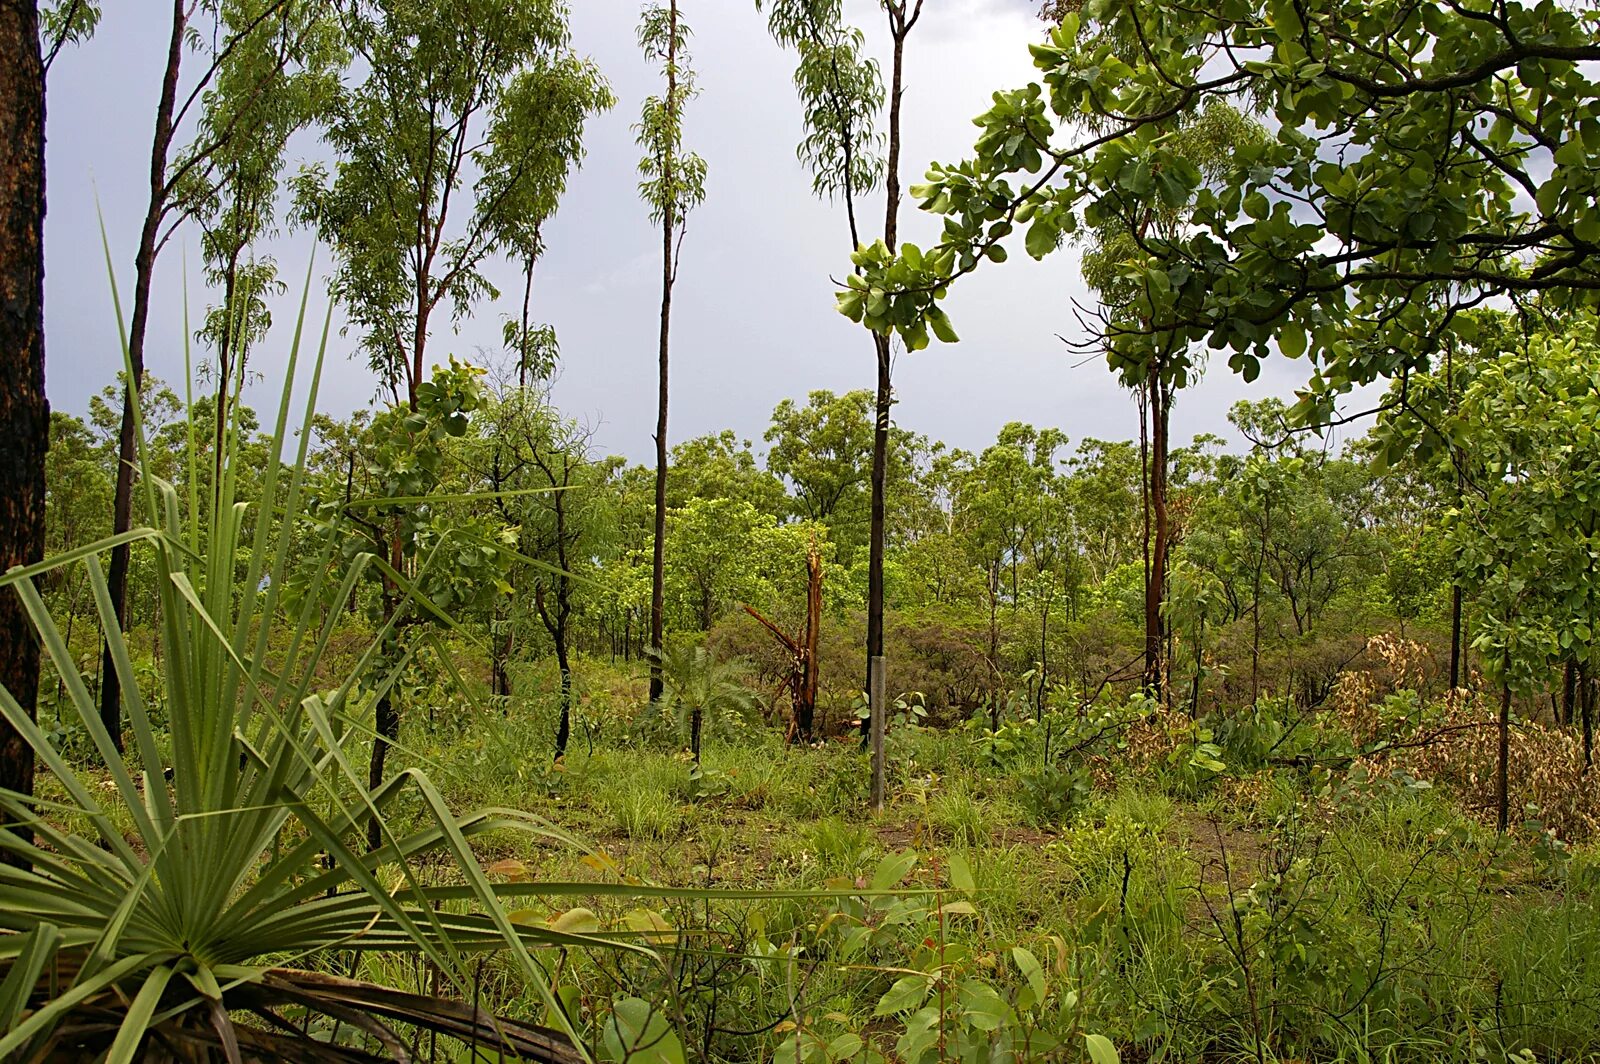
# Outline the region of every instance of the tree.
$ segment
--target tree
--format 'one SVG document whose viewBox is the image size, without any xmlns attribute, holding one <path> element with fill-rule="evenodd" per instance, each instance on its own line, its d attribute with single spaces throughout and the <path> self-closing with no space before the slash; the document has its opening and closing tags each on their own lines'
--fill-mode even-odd
<svg viewBox="0 0 1600 1064">
<path fill-rule="evenodd" d="M 556 759 L 565 755 L 571 731 L 572 687 L 571 652 L 575 583 L 586 578 L 593 559 L 602 554 L 610 515 L 606 513 L 603 471 L 588 460 L 586 434 L 574 423 L 560 417 L 546 396 L 520 387 L 506 392 L 480 422 L 489 460 L 478 459 L 479 474 L 495 492 L 495 504 L 504 523 L 515 535 L 520 564 L 510 574 L 519 593 L 532 595 L 533 610 L 554 648 L 559 676 L 558 719 L 554 748 Z M 496 648 L 497 694 L 511 694 L 503 675 L 504 657 L 508 654 L 517 602 L 512 601 L 513 623 L 503 645 Z"/>
<path fill-rule="evenodd" d="M 544 252 L 543 228 L 556 212 L 570 175 L 583 160 L 582 133 L 588 118 L 615 105 L 615 98 L 593 61 L 564 55 L 537 60 L 531 68 L 519 74 L 502 98 L 490 135 L 501 153 L 522 160 L 516 168 L 495 170 L 492 180 L 510 186 L 504 190 L 491 186 L 482 193 L 498 204 L 501 217 L 496 224 L 501 246 L 522 264 L 523 286 L 519 315 L 505 319 L 505 346 L 516 358 L 519 386 L 526 387 L 531 379 L 545 379 L 553 370 L 558 348 L 553 328 L 533 324 L 530 312 L 535 265 Z"/>
<path fill-rule="evenodd" d="M 936 168 L 913 193 L 925 209 L 946 217 L 944 237 L 934 250 L 869 248 L 840 298 L 840 310 L 882 335 L 896 333 L 916 347 L 942 318 L 937 303 L 955 278 L 1006 256 L 1006 240 L 1024 225 L 1026 251 L 1041 258 L 1066 234 L 1116 218 L 1132 234 L 1150 198 L 1189 215 L 1182 232 L 1138 238 L 1138 254 L 1121 265 L 1137 298 L 1100 331 L 1114 370 L 1140 377 L 1170 353 L 1197 344 L 1228 350 L 1229 366 L 1250 380 L 1272 349 L 1314 362 L 1297 417 L 1325 423 L 1346 390 L 1429 360 L 1461 309 L 1501 295 L 1518 299 L 1542 292 L 1557 300 L 1589 305 L 1600 291 L 1600 212 L 1595 199 L 1600 141 L 1591 63 L 1600 57 L 1588 15 L 1575 9 L 1507 2 L 1489 8 L 1264 0 L 1200 9 L 1179 0 L 1105 0 L 1066 18 L 1048 43 L 1032 49 L 1042 82 L 996 96 L 970 161 Z M 1271 136 L 1238 146 L 1220 174 L 1204 176 L 1167 135 L 1173 119 L 1202 112 L 1214 100 L 1260 116 Z M 1055 133 L 1085 112 L 1102 117 L 1105 127 L 1094 135 L 1060 142 Z M 1140 42 L 1130 61 L 1119 57 L 1117 40 Z M 1081 32 L 1089 20 L 1105 32 Z"/>
<path fill-rule="evenodd" d="M 1505 757 L 1511 695 L 1527 693 L 1552 672 L 1552 662 L 1571 662 L 1586 680 L 1596 664 L 1596 631 L 1600 629 L 1600 573 L 1593 544 L 1600 530 L 1600 352 L 1594 318 L 1586 315 L 1561 328 L 1538 332 L 1527 340 L 1520 355 L 1485 363 L 1463 395 L 1450 434 L 1467 440 L 1483 471 L 1450 517 L 1461 578 L 1479 602 L 1481 619 L 1474 643 L 1489 674 L 1501 687 L 1501 761 L 1497 791 L 1500 828 L 1505 829 L 1507 813 Z M 1582 721 L 1586 759 L 1592 758 L 1593 722 L 1588 711 Z"/>
<path fill-rule="evenodd" d="M 323 137 L 338 157 L 333 173 L 320 163 L 304 168 L 294 181 L 296 216 L 332 246 L 338 261 L 329 287 L 346 311 L 374 373 L 399 401 L 415 410 L 418 390 L 427 378 L 427 346 L 436 315 L 446 304 L 459 317 L 479 298 L 497 294 L 481 272 L 482 263 L 499 249 L 525 254 L 530 244 L 522 211 L 551 191 L 551 159 L 573 147 L 569 124 L 545 125 L 542 66 L 559 60 L 566 32 L 563 7 L 552 0 L 349 0 L 338 7 L 344 33 L 366 73 L 359 83 L 343 88 L 329 110 Z M 461 187 L 471 180 L 474 196 L 463 208 Z M 551 133 L 553 143 L 532 131 Z"/>
<path fill-rule="evenodd" d="M 113 532 L 119 534 L 130 529 L 136 451 L 134 395 L 142 386 L 152 281 L 157 257 L 184 219 L 228 199 L 233 179 L 260 180 L 259 160 L 281 153 L 291 129 L 279 121 L 274 101 L 288 70 L 305 58 L 302 37 L 316 22 L 311 0 L 223 0 L 200 9 L 190 0 L 173 0 L 170 33 L 151 143 L 147 202 L 134 261 L 135 273 L 131 311 L 125 339 L 129 378 L 124 383 L 113 510 Z M 121 745 L 121 684 L 106 647 L 102 658 L 101 713 L 108 732 Z M 118 623 L 124 621 L 131 547 L 123 543 L 112 549 L 107 579 Z M 202 70 L 180 102 L 180 83 L 186 45 L 201 47 Z M 175 153 L 175 135 L 198 105 L 207 109 L 193 140 Z M 212 34 L 200 33 L 194 18 L 203 11 L 213 15 Z M 227 90 L 217 85 L 225 71 L 230 76 Z M 77 26 L 74 16 L 63 19 L 65 27 Z M 255 161 L 247 168 L 235 164 L 248 157 Z"/>
<path fill-rule="evenodd" d="M 672 448 L 668 485 L 668 510 L 680 509 L 694 499 L 735 499 L 749 503 L 760 512 L 775 516 L 783 515 L 788 503 L 783 485 L 775 474 L 761 468 L 748 440 L 740 441 L 730 429 L 681 442 Z"/>
<path fill-rule="evenodd" d="M 639 45 L 649 59 L 661 65 L 666 85 L 663 95 L 646 98 L 635 133 L 645 153 L 638 166 L 641 174 L 640 192 L 662 234 L 662 274 L 658 360 L 658 404 L 655 434 L 656 466 L 650 621 L 651 646 L 659 653 L 663 645 L 663 593 L 667 508 L 666 503 L 668 464 L 669 356 L 672 300 L 686 215 L 704 199 L 705 161 L 696 154 L 683 152 L 682 119 L 684 106 L 697 92 L 687 49 L 689 29 L 680 18 L 676 0 L 653 4 L 644 10 L 638 31 Z M 651 703 L 660 700 L 663 680 L 659 657 L 652 657 L 649 692 Z"/>
<path fill-rule="evenodd" d="M 348 59 L 335 27 L 318 4 L 284 5 L 274 32 L 243 32 L 272 1 L 235 2 L 222 10 L 224 25 L 240 37 L 218 67 L 198 118 L 203 137 L 216 145 L 206 166 L 187 170 L 171 190 L 175 209 L 199 223 L 207 279 L 220 293 L 220 304 L 210 309 L 199 335 L 216 355 L 210 370 L 216 397 L 214 448 L 217 468 L 221 468 L 231 387 L 242 381 L 249 350 L 271 327 L 265 297 L 283 291 L 272 258 L 254 256 L 252 248 L 272 232 L 286 145 L 290 137 L 322 114 L 338 90 L 338 71 Z M 249 136 L 232 136 L 229 131 L 240 124 L 249 127 Z"/>
<path fill-rule="evenodd" d="M 325 483 L 313 506 L 320 535 L 334 538 L 333 564 L 341 567 L 362 556 L 371 556 L 364 568 L 378 591 L 370 609 L 375 627 L 387 634 L 370 682 L 402 667 L 416 650 L 412 634 L 423 625 L 449 621 L 461 613 L 479 608 L 510 589 L 504 578 L 508 530 L 494 518 L 453 513 L 435 497 L 453 462 L 452 443 L 467 435 L 472 416 L 482 405 L 481 371 L 453 360 L 416 389 L 416 408 L 397 403 L 353 427 L 358 432 L 345 441 L 349 449 L 349 474 Z M 369 762 L 369 786 L 376 791 L 384 782 L 388 749 L 399 737 L 402 711 L 392 683 L 372 683 L 380 692 L 374 702 L 373 742 Z M 338 582 L 332 571 L 297 571 L 298 595 L 332 594 Z M 378 819 L 368 822 L 368 844 L 375 850 L 381 842 Z"/>
<path fill-rule="evenodd" d="M 768 445 L 768 470 L 792 484 L 796 516 L 827 524 L 845 559 L 865 540 L 870 509 L 870 485 L 873 430 L 871 393 L 862 389 L 838 395 L 828 390 L 813 390 L 803 407 L 786 398 L 775 408 L 765 438 Z"/>
<path fill-rule="evenodd" d="M 661 670 L 664 688 L 662 702 L 677 718 L 692 756 L 694 773 L 698 774 L 701 764 L 702 733 L 708 719 L 715 731 L 728 732 L 754 709 L 754 698 L 744 680 L 746 669 L 740 661 L 716 661 L 700 645 L 681 645 L 664 651 L 653 651 L 651 655 Z"/>
<path fill-rule="evenodd" d="M 858 29 L 844 25 L 841 0 L 770 0 L 769 28 L 779 43 L 797 50 L 800 60 L 794 80 L 805 110 L 807 134 L 797 152 L 813 173 L 813 189 L 819 195 L 843 198 L 853 255 L 863 247 L 856 216 L 856 197 L 871 191 L 882 177 L 886 197 L 881 244 L 891 255 L 897 246 L 901 188 L 900 164 L 905 42 L 922 15 L 922 0 L 879 0 L 891 41 L 886 158 L 879 160 L 875 118 L 885 99 L 878 64 L 861 56 L 864 38 Z M 892 350 L 888 332 L 879 331 L 873 337 L 876 368 L 868 540 L 869 552 L 866 648 L 870 712 L 867 731 L 873 750 L 873 805 L 881 812 L 886 798 L 881 736 L 887 723 L 883 623 L 887 493 L 892 402 Z"/>
<path fill-rule="evenodd" d="M 49 441 L 50 414 L 44 390 L 43 229 L 45 210 L 45 90 L 38 7 L 35 0 L 8 0 L 0 5 L 0 572 L 42 560 L 45 535 L 45 464 Z M 0 595 L 0 686 L 30 719 L 36 715 L 40 649 L 19 596 L 11 591 Z M 23 795 L 33 794 L 34 759 L 30 745 L 9 721 L 0 721 L 0 789 Z"/>
</svg>

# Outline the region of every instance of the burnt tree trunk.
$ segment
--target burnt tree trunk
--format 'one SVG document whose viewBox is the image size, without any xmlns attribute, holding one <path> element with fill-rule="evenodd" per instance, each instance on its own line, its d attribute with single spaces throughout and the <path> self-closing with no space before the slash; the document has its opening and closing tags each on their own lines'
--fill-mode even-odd
<svg viewBox="0 0 1600 1064">
<path fill-rule="evenodd" d="M 0 1 L 0 571 L 41 560 L 44 548 L 44 463 L 48 442 L 48 408 L 44 388 L 43 255 L 45 98 L 36 0 Z M 0 592 L 0 683 L 29 717 L 35 718 L 41 652 L 19 597 L 13 590 Z M 34 762 L 32 749 L 17 731 L 0 719 L 0 788 L 26 795 L 33 792 Z"/>
<path fill-rule="evenodd" d="M 1509 809 L 1509 798 L 1508 775 L 1510 716 L 1512 696 L 1509 681 L 1502 684 L 1501 700 L 1497 724 L 1496 804 L 1497 830 L 1503 834 L 1508 829 Z M 1506 666 L 1509 672 L 1509 661 Z"/>
<path fill-rule="evenodd" d="M 148 201 L 135 260 L 135 282 L 127 345 L 130 379 L 125 381 L 118 441 L 118 459 L 113 502 L 113 534 L 119 534 L 131 528 L 133 480 L 136 460 L 134 402 L 144 378 L 144 348 L 149 315 L 150 293 L 160 225 L 168 206 L 167 167 L 173 132 L 173 118 L 187 22 L 185 0 L 174 0 L 168 53 L 151 146 Z M 103 649 L 100 706 L 101 719 L 118 749 L 122 749 L 120 684 L 107 645 Z M 125 622 L 131 546 L 124 544 L 112 549 L 107 576 L 108 588 L 117 624 Z"/>
<path fill-rule="evenodd" d="M 1150 433 L 1148 473 L 1151 528 L 1148 577 L 1145 590 L 1144 684 L 1164 699 L 1164 620 L 1162 609 L 1164 603 L 1170 534 L 1167 482 L 1170 393 L 1160 378 L 1158 367 L 1148 385 Z"/>
</svg>

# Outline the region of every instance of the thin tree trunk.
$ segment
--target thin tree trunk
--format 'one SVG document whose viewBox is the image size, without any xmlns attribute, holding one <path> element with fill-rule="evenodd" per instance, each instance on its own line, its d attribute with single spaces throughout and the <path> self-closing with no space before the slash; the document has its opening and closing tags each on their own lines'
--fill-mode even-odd
<svg viewBox="0 0 1600 1064">
<path fill-rule="evenodd" d="M 1558 723 L 1564 727 L 1570 727 L 1575 719 L 1575 703 L 1577 695 L 1577 671 L 1575 662 L 1570 660 L 1565 663 L 1563 674 L 1563 686 L 1560 707 L 1558 713 Z"/>
<path fill-rule="evenodd" d="M 1452 691 L 1459 689 L 1461 685 L 1462 617 L 1462 589 L 1458 586 L 1453 586 L 1451 593 L 1451 640 L 1449 666 L 1449 684 Z"/>
<path fill-rule="evenodd" d="M 656 463 L 654 506 L 650 629 L 651 648 L 656 651 L 650 666 L 649 699 L 653 704 L 660 700 L 664 688 L 659 658 L 664 636 L 664 558 L 668 461 L 669 363 L 670 326 L 672 293 L 675 278 L 674 241 L 677 206 L 673 192 L 673 154 L 668 151 L 662 161 L 662 185 L 671 199 L 662 206 L 662 290 L 660 316 L 658 365 L 658 405 L 655 435 Z M 671 0 L 669 13 L 666 103 L 669 109 L 676 108 L 676 71 L 678 12 L 676 0 Z"/>
<path fill-rule="evenodd" d="M 1510 713 L 1512 696 L 1509 681 L 1502 683 L 1502 693 L 1497 726 L 1496 806 L 1497 816 L 1497 830 L 1503 834 L 1507 831 L 1509 814 L 1508 774 Z M 1505 664 L 1509 672 L 1509 656 Z"/>
<path fill-rule="evenodd" d="M 44 464 L 49 441 L 49 411 L 44 389 L 43 226 L 45 211 L 45 95 L 37 10 L 35 0 L 8 0 L 0 5 L 0 571 L 41 560 L 44 550 L 45 515 Z M 16 592 L 6 591 L 0 594 L 0 683 L 30 719 L 36 719 L 41 650 Z M 0 788 L 31 796 L 34 783 L 34 751 L 16 730 L 0 719 Z M 7 854 L 6 862 L 26 866 L 26 862 Z M 30 839 L 31 832 L 20 830 L 16 833 Z"/>
<path fill-rule="evenodd" d="M 556 635 L 554 639 L 559 671 L 559 717 L 554 756 L 558 760 L 565 756 L 569 742 L 571 731 L 571 709 L 572 677 L 567 646 L 566 627 L 564 621 L 558 623 Z"/>
<path fill-rule="evenodd" d="M 870 510 L 867 639 L 869 710 L 869 733 L 872 750 L 872 803 L 875 811 L 883 810 L 886 798 L 886 776 L 882 749 L 887 723 L 885 660 L 883 641 L 883 568 L 886 532 L 885 523 L 887 460 L 892 393 L 891 378 L 891 346 L 889 337 L 875 334 L 874 345 L 877 371 Z M 885 175 L 885 207 L 884 244 L 892 254 L 897 249 L 900 190 L 901 114 L 904 83 L 904 42 L 921 11 L 920 0 L 908 20 L 905 0 L 888 5 L 893 49 L 888 124 L 888 147 Z"/>
<path fill-rule="evenodd" d="M 519 388 L 526 388 L 529 374 L 527 343 L 530 314 L 531 292 L 534 276 L 535 261 L 530 255 L 525 263 L 524 289 L 521 303 L 519 343 Z"/>
<path fill-rule="evenodd" d="M 382 785 L 385 777 L 387 753 L 390 745 L 399 739 L 400 713 L 392 688 L 376 701 L 374 708 L 374 738 L 369 760 L 369 791 L 377 791 Z M 387 626 L 394 617 L 399 607 L 395 590 L 386 576 L 383 581 L 382 600 L 382 625 Z M 368 822 L 368 850 L 377 850 L 382 844 L 381 819 L 375 815 Z M 391 564 L 398 572 L 400 563 L 400 547 L 397 539 L 390 543 Z M 399 636 L 398 632 L 392 632 L 388 639 L 397 646 Z"/>
<path fill-rule="evenodd" d="M 135 261 L 135 282 L 128 340 L 131 379 L 125 382 L 118 442 L 118 460 L 113 503 L 113 534 L 120 534 L 131 529 L 133 476 L 136 457 L 133 401 L 143 383 L 145 337 L 148 325 L 150 294 L 160 223 L 166 212 L 168 198 L 166 173 L 173 132 L 173 118 L 186 26 L 185 0 L 174 0 L 168 52 L 152 142 L 149 181 L 149 198 Z M 122 750 L 120 685 L 106 644 L 102 655 L 101 718 L 118 749 Z M 117 625 L 124 623 L 131 548 L 126 544 L 113 548 L 106 577 Z"/>
<path fill-rule="evenodd" d="M 1593 763 L 1593 737 L 1594 715 L 1597 692 L 1600 682 L 1590 675 L 1588 661 L 1580 663 L 1579 674 L 1582 738 L 1585 768 L 1591 767 Z"/>
<path fill-rule="evenodd" d="M 1149 573 L 1145 591 L 1145 684 L 1165 700 L 1163 666 L 1163 612 L 1170 532 L 1168 514 L 1167 481 L 1169 413 L 1169 397 L 1158 375 L 1149 382 L 1150 455 L 1148 471 L 1150 510 L 1153 527 L 1150 546 Z"/>
</svg>

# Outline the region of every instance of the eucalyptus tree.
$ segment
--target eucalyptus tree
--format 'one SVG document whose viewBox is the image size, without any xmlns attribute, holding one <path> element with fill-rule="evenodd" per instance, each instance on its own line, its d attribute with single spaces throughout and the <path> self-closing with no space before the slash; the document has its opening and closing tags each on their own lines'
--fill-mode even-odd
<svg viewBox="0 0 1600 1064">
<path fill-rule="evenodd" d="M 569 55 L 542 58 L 520 74 L 502 99 L 502 109 L 491 131 L 496 150 L 521 161 L 513 168 L 496 169 L 481 194 L 498 204 L 499 217 L 494 223 L 500 247 L 520 263 L 523 280 L 519 314 L 507 317 L 504 330 L 505 345 L 517 361 L 519 386 L 526 387 L 531 379 L 546 379 L 554 369 L 558 348 L 553 328 L 533 323 L 530 314 L 535 268 L 545 249 L 543 229 L 557 211 L 568 180 L 584 157 L 582 134 L 589 118 L 615 105 L 615 97 L 593 61 Z"/>
<path fill-rule="evenodd" d="M 216 144 L 206 164 L 181 173 L 170 192 L 175 209 L 198 222 L 207 281 L 217 290 L 220 302 L 209 310 L 199 334 L 215 355 L 210 369 L 216 398 L 215 461 L 221 468 L 231 388 L 236 376 L 242 380 L 250 348 L 263 337 L 270 326 L 266 297 L 283 292 L 274 260 L 254 253 L 257 243 L 272 235 L 288 139 L 324 114 L 337 91 L 339 75 L 347 56 L 335 24 L 318 4 L 286 4 L 273 15 L 273 31 L 241 32 L 270 4 L 259 0 L 222 7 L 220 21 L 239 38 L 219 64 L 203 100 L 198 123 L 201 137 Z M 245 126 L 249 135 L 233 136 L 230 129 Z"/>
<path fill-rule="evenodd" d="M 508 563 L 508 584 L 533 603 L 531 611 L 509 601 L 508 630 L 494 652 L 497 694 L 510 694 L 503 665 L 522 616 L 535 616 L 550 640 L 558 668 L 558 716 L 553 755 L 563 757 L 570 737 L 573 687 L 571 657 L 576 593 L 592 579 L 597 559 L 606 555 L 615 523 L 605 482 L 606 470 L 589 459 L 587 431 L 559 415 L 545 394 L 520 387 L 504 390 L 480 420 L 480 429 L 471 451 L 477 475 L 493 489 L 494 503 L 516 548 Z"/>
<path fill-rule="evenodd" d="M 766 434 L 768 470 L 793 486 L 792 508 L 797 517 L 826 524 L 845 561 L 866 540 L 870 513 L 870 492 L 873 437 L 872 394 L 864 389 L 839 394 L 821 389 L 810 392 L 804 405 L 785 398 L 774 408 Z"/>
<path fill-rule="evenodd" d="M 1164 676 L 1166 582 L 1173 536 L 1169 506 L 1171 466 L 1170 421 L 1177 393 L 1202 371 L 1202 361 L 1188 344 L 1163 345 L 1147 362 L 1121 366 L 1120 381 L 1135 393 L 1140 422 L 1145 586 L 1144 590 L 1145 686 L 1159 689 Z M 1138 259 L 1145 241 L 1171 238 L 1183 232 L 1191 213 L 1188 205 L 1152 194 L 1153 188 L 1118 190 L 1116 209 L 1103 212 L 1077 234 L 1083 247 L 1080 273 L 1101 300 L 1100 319 L 1117 327 L 1140 328 L 1139 281 L 1125 270 L 1125 264 Z M 1169 149 L 1206 180 L 1220 179 L 1240 146 L 1264 140 L 1263 130 L 1230 102 L 1212 99 L 1204 109 L 1173 115 L 1162 124 Z M 1080 38 L 1097 35 L 1121 61 L 1136 61 L 1141 45 L 1124 21 L 1097 18 L 1097 7 L 1082 8 L 1078 17 Z M 1090 135 L 1105 130 L 1111 119 L 1090 109 L 1080 121 Z M 1067 13 L 1063 5 L 1047 5 L 1043 16 L 1061 21 Z M 1050 234 L 1041 229 L 1028 248 L 1038 252 Z"/>
<path fill-rule="evenodd" d="M 637 36 L 647 60 L 660 65 L 665 83 L 664 93 L 646 98 L 635 130 L 639 144 L 645 153 L 640 162 L 640 193 L 662 235 L 657 421 L 654 435 L 656 456 L 650 620 L 651 659 L 649 695 L 652 702 L 660 700 L 663 684 L 660 654 L 663 646 L 664 572 L 667 511 L 669 362 L 672 298 L 687 213 L 704 200 L 706 165 L 701 156 L 683 149 L 683 112 L 686 104 L 697 92 L 688 50 L 689 27 L 680 17 L 677 0 L 653 4 L 643 10 Z"/>
<path fill-rule="evenodd" d="M 46 80 L 55 60 L 68 44 L 81 44 L 92 36 L 100 22 L 101 10 L 97 0 L 49 0 L 37 6 L 39 30 L 42 38 L 42 70 Z"/>
<path fill-rule="evenodd" d="M 337 261 L 330 284 L 373 371 L 398 402 L 414 409 L 427 372 L 428 344 L 438 313 L 446 306 L 459 318 L 480 299 L 497 295 L 481 268 L 500 249 L 521 256 L 532 248 L 524 212 L 548 201 L 566 173 L 551 157 L 572 160 L 573 122 L 547 120 L 549 80 L 565 61 L 566 9 L 556 0 L 344 0 L 335 5 L 344 35 L 365 74 L 358 83 L 342 87 L 327 115 L 322 135 L 337 157 L 335 168 L 313 163 L 293 179 L 297 216 L 333 248 Z M 594 100 L 601 88 L 589 79 L 578 94 Z"/>
<path fill-rule="evenodd" d="M 905 43 L 923 13 L 923 0 L 877 0 L 886 19 L 891 46 L 886 137 L 876 131 L 877 114 L 884 106 L 885 92 L 879 64 L 864 55 L 865 39 L 860 29 L 844 24 L 842 0 L 767 0 L 769 31 L 779 43 L 798 52 L 799 60 L 794 80 L 805 112 L 806 133 L 797 152 L 812 173 L 815 194 L 844 203 L 852 255 L 864 248 L 857 216 L 857 201 L 883 181 L 885 200 L 883 229 L 879 243 L 891 256 L 898 246 L 901 134 Z M 883 610 L 886 507 L 892 401 L 892 347 L 888 330 L 873 335 L 876 370 L 870 507 L 866 650 L 870 716 L 867 723 L 873 749 L 873 804 L 880 811 L 886 794 L 881 737 L 887 721 Z M 937 327 L 948 329 L 941 318 Z"/>
<path fill-rule="evenodd" d="M 44 389 L 43 226 L 45 207 L 45 100 L 38 6 L 35 0 L 9 0 L 0 6 L 0 571 L 37 562 L 43 557 L 45 534 L 45 463 L 49 442 L 49 409 Z M 40 651 L 21 599 L 10 591 L 0 593 L 0 684 L 31 719 L 35 715 Z M 32 795 L 34 756 L 24 737 L 10 722 L 0 721 L 0 789 Z"/>
<path fill-rule="evenodd" d="M 294 123 L 283 123 L 278 95 L 299 71 L 310 70 L 328 57 L 321 46 L 318 13 L 324 6 L 311 0 L 223 0 L 203 6 L 188 0 L 172 0 L 169 35 L 151 143 L 147 198 L 134 260 L 135 274 L 125 340 L 129 377 L 124 386 L 118 445 L 118 469 L 113 504 L 113 533 L 120 534 L 130 529 L 135 463 L 135 414 L 132 395 L 142 384 L 154 269 L 157 257 L 183 222 L 232 199 L 234 179 L 258 180 L 262 160 L 281 155 Z M 112 666 L 107 645 L 102 658 L 101 712 L 108 732 L 121 744 L 120 678 Z M 124 620 L 131 547 L 126 542 L 112 549 L 107 582 L 119 623 Z M 184 61 L 188 49 L 198 51 L 198 74 L 185 84 Z M 193 120 L 194 138 L 180 147 L 177 134 Z M 244 158 L 258 160 L 243 170 L 238 164 Z M 257 215 L 271 208 L 264 199 Z"/>
</svg>

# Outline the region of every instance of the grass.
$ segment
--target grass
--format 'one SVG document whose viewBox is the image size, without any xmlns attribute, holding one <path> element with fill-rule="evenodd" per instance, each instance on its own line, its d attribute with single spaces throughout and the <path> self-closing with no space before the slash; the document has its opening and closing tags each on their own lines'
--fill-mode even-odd
<svg viewBox="0 0 1600 1064">
<path fill-rule="evenodd" d="M 758 732 L 740 742 L 708 741 L 698 791 L 681 750 L 621 740 L 618 726 L 552 763 L 553 706 L 537 699 L 475 716 L 408 720 L 402 758 L 429 768 L 454 809 L 506 806 L 538 813 L 593 844 L 597 857 L 506 832 L 476 840 L 482 863 L 521 860 L 533 879 L 580 883 L 626 876 L 659 884 L 805 890 L 869 881 L 886 857 L 909 848 L 919 853 L 906 887 L 946 887 L 954 863 L 971 868 L 974 913 L 930 924 L 874 918 L 865 953 L 840 954 L 841 907 L 823 899 L 658 904 L 658 915 L 695 947 L 652 967 L 636 959 L 569 953 L 550 970 L 580 1029 L 596 1031 L 620 986 L 678 1007 L 688 1026 L 735 1027 L 728 1008 L 779 1022 L 789 1009 L 820 1031 L 880 1031 L 892 1046 L 897 1020 L 873 1015 L 890 982 L 880 969 L 905 969 L 933 939 L 948 953 L 950 969 L 1015 980 L 1006 958 L 1020 945 L 1049 960 L 1051 986 L 1075 995 L 1071 1022 L 1112 1037 L 1129 1061 L 1507 1061 L 1527 1050 L 1542 1060 L 1600 1060 L 1600 849 L 1590 843 L 1553 858 L 1519 836 L 1505 846 L 1435 792 L 1380 781 L 1339 797 L 1322 780 L 1284 770 L 1225 775 L 1198 788 L 1151 773 L 1112 772 L 1089 797 L 1046 826 L 1029 823 L 1018 778 L 974 755 L 974 737 L 962 731 L 912 733 L 899 737 L 891 807 L 876 818 L 866 808 L 865 761 L 853 742 L 799 750 Z M 608 928 L 639 919 L 636 901 L 579 895 L 529 901 L 524 919 L 550 920 L 583 906 Z M 479 969 L 483 999 L 513 1018 L 545 1018 L 503 957 Z M 419 989 L 429 976 L 408 959 L 377 954 L 356 960 L 357 976 Z M 783 1032 L 776 1028 L 742 1042 L 716 1035 L 714 1059 L 770 1059 Z"/>
</svg>

